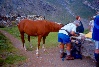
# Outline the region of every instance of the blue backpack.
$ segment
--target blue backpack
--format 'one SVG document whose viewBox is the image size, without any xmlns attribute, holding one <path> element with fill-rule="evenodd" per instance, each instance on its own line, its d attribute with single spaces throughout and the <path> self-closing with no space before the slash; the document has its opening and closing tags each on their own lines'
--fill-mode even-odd
<svg viewBox="0 0 99 67">
<path fill-rule="evenodd" d="M 71 54 L 74 58 L 75 59 L 81 59 L 82 60 L 81 47 L 82 46 L 80 40 L 78 40 L 79 43 L 78 44 L 74 43 L 72 43 L 72 47 Z"/>
</svg>

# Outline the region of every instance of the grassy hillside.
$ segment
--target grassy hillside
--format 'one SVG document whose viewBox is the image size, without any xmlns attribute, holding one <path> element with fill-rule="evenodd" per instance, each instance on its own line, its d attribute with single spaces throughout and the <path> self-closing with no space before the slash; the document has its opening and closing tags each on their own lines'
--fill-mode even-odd
<svg viewBox="0 0 99 67">
<path fill-rule="evenodd" d="M 68 12 L 69 11 L 65 9 L 65 8 L 59 0 L 43 0 L 49 4 L 54 5 L 55 6 L 58 11 L 59 9 L 59 12 L 58 12 L 56 17 L 55 18 L 51 18 L 51 19 L 56 21 L 59 22 L 64 23 L 65 24 L 73 21 L 74 19 L 74 17 Z M 61 1 L 62 1 L 63 0 L 61 0 Z"/>
<path fill-rule="evenodd" d="M 45 42 L 45 47 L 48 48 L 57 47 L 59 45 L 58 38 L 58 32 L 50 32 L 48 36 L 47 36 L 45 41 L 46 43 Z M 33 45 L 33 49 L 30 48 L 28 40 L 28 36 L 25 34 L 24 38 L 25 36 L 25 44 L 28 50 L 35 50 L 37 46 L 38 42 L 38 38 L 33 36 L 31 36 L 31 44 Z M 6 31 L 13 35 L 21 41 L 21 39 L 19 31 L 16 25 L 15 27 L 9 28 L 1 28 L 1 29 Z M 88 30 L 85 30 L 85 33 L 88 33 Z M 41 42 L 41 47 L 43 43 L 42 44 L 42 39 Z M 16 31 L 17 31 L 17 32 L 16 33 Z"/>
<path fill-rule="evenodd" d="M 57 37 L 57 32 L 52 32 L 46 37 L 46 41 L 44 42 L 46 42 L 45 46 L 46 48 L 50 48 L 58 46 L 59 42 L 58 44 Z M 17 27 L 12 27 L 14 28 L 1 28 L 1 29 L 6 31 L 13 35 L 19 39 L 20 39 L 21 42 L 20 34 Z M 33 46 L 34 51 L 35 50 L 37 46 L 38 42 L 38 41 L 37 37 L 32 37 L 31 35 L 31 43 Z M 27 39 L 27 37 L 29 36 L 25 35 L 25 40 L 27 49 L 30 50 L 31 50 L 30 45 L 29 47 L 29 43 Z M 41 47 L 42 45 L 42 40 L 41 42 Z M 17 31 L 17 32 L 16 33 L 16 31 Z"/>
<path fill-rule="evenodd" d="M 73 0 L 61 0 L 60 2 L 59 0 L 54 0 L 54 1 L 51 0 L 51 1 L 50 0 L 48 1 L 48 0 L 45 0 L 46 2 L 49 2 L 50 4 L 53 4 L 62 9 L 63 12 L 63 15 L 67 16 L 66 15 L 69 15 L 69 17 L 71 17 L 71 18 L 68 18 L 70 21 L 71 19 L 75 19 L 71 17 L 71 14 L 68 11 L 67 9 L 64 8 L 67 7 L 72 11 L 72 13 L 74 13 L 76 17 L 76 15 L 80 15 L 82 18 L 87 19 L 92 16 L 95 15 L 95 10 L 91 9 L 91 8 L 83 4 L 83 0 L 78 0 L 77 2 L 76 0 L 73 1 Z M 90 0 L 88 0 L 89 2 Z M 66 4 L 65 6 L 64 4 Z M 69 14 L 70 14 L 70 15 Z"/>
<path fill-rule="evenodd" d="M 25 59 L 26 61 L 26 57 L 22 56 L 19 51 L 20 50 L 18 50 L 14 47 L 13 46 L 9 40 L 2 34 L 0 32 L 0 67 L 10 67 L 17 66 L 15 65 L 22 63 Z"/>
<path fill-rule="evenodd" d="M 55 21 L 60 22 L 64 24 L 66 24 L 74 21 L 75 20 L 75 16 L 79 15 L 81 18 L 82 23 L 83 21 L 84 27 L 86 30 L 88 28 L 88 24 L 90 20 L 90 17 L 94 16 L 95 14 L 96 16 L 96 11 L 93 9 L 84 4 L 83 5 L 84 0 L 42 0 L 51 5 L 54 5 L 55 6 L 57 10 L 61 10 L 57 13 L 57 16 L 53 18 L 54 17 L 50 16 L 51 17 L 46 19 L 51 19 Z"/>
<path fill-rule="evenodd" d="M 17 14 L 24 15 L 33 14 L 45 16 L 46 19 L 49 20 L 50 20 L 63 23 L 64 24 L 71 22 L 75 20 L 75 16 L 80 15 L 83 19 L 87 19 L 88 21 L 89 17 L 90 17 L 94 15 L 95 15 L 95 10 L 94 10 L 87 6 L 82 3 L 86 0 L 4 0 L 6 1 L 2 0 L 0 2 L 0 10 L 3 10 L 0 12 L 1 16 L 3 14 Z M 90 2 L 91 2 L 91 0 L 87 0 Z M 93 0 L 92 1 L 93 3 Z"/>
<path fill-rule="evenodd" d="M 80 15 L 82 18 L 87 19 L 90 17 L 91 17 L 95 14 L 95 10 L 94 10 L 87 6 L 82 3 L 84 1 L 80 0 L 72 3 L 69 4 L 71 5 L 69 5 L 71 10 L 74 11 L 76 15 Z"/>
</svg>

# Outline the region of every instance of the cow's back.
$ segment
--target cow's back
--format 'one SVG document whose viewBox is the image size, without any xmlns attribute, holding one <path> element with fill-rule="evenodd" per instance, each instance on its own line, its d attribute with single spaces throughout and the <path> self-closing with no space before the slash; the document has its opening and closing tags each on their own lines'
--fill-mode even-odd
<svg viewBox="0 0 99 67">
<path fill-rule="evenodd" d="M 20 20 L 19 26 L 18 26 L 20 31 L 23 32 L 27 33 L 27 34 L 32 36 L 36 36 L 40 34 L 44 34 L 48 29 L 46 28 L 47 26 L 46 27 L 47 23 L 46 25 L 47 22 L 44 20 L 36 20 L 36 21 L 25 19 L 21 21 Z"/>
</svg>

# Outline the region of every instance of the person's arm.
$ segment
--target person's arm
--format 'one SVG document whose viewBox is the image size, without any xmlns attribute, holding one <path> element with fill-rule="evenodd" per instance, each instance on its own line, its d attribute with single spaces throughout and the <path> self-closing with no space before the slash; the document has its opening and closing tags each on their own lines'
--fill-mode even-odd
<svg viewBox="0 0 99 67">
<path fill-rule="evenodd" d="M 78 36 L 76 33 L 76 26 L 75 25 L 70 33 L 70 34 L 74 36 Z"/>
<path fill-rule="evenodd" d="M 89 24 L 88 28 L 89 32 L 91 30 L 91 26 Z"/>
<path fill-rule="evenodd" d="M 91 29 L 91 20 L 88 27 L 89 32 Z"/>
<path fill-rule="evenodd" d="M 76 32 L 72 31 L 69 33 L 74 36 L 76 34 L 74 33 Z"/>
<path fill-rule="evenodd" d="M 74 36 L 78 36 L 79 35 L 75 33 L 77 32 L 71 31 L 70 34 Z"/>
</svg>

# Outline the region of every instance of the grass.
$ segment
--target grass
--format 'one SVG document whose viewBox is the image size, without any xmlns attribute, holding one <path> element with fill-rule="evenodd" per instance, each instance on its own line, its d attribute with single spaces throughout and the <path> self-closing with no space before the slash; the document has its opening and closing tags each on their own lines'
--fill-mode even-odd
<svg viewBox="0 0 99 67">
<path fill-rule="evenodd" d="M 11 43 L 4 35 L 0 33 L 0 66 L 5 67 L 7 67 L 12 65 L 16 66 L 15 65 L 25 61 L 26 59 L 26 57 L 21 55 L 18 49 L 14 48 L 14 47 Z"/>
<path fill-rule="evenodd" d="M 89 2 L 93 2 L 95 0 L 86 0 Z"/>
<path fill-rule="evenodd" d="M 57 32 L 51 32 L 46 38 L 45 43 L 46 41 L 45 46 L 46 48 L 50 48 L 55 47 L 58 45 L 57 36 Z M 1 28 L 1 29 L 6 31 L 13 35 L 20 40 L 21 40 L 19 31 L 16 25 L 15 27 L 9 28 Z M 38 41 L 37 37 L 35 37 L 31 36 L 31 42 L 33 46 L 33 49 L 36 49 Z M 25 35 L 25 44 L 28 50 L 31 50 L 31 47 L 30 49 L 29 43 L 27 39 L 27 35 Z M 42 45 L 42 40 L 41 42 L 41 47 Z"/>
<path fill-rule="evenodd" d="M 45 43 L 46 41 L 45 46 L 46 48 L 50 48 L 58 46 L 59 42 L 58 44 L 58 37 L 57 39 L 58 32 L 53 32 L 49 33 L 49 34 L 46 38 Z M 19 31 L 17 27 L 17 26 L 13 27 L 11 29 L 9 28 L 2 28 L 2 30 L 4 30 L 8 32 L 13 35 L 20 40 L 21 40 Z M 31 36 L 31 42 L 33 46 L 33 49 L 36 49 L 38 42 L 38 38 L 36 37 Z M 29 43 L 27 39 L 27 35 L 25 33 L 25 44 L 28 50 L 32 50 L 31 49 L 29 45 Z M 90 31 L 86 29 L 84 32 L 85 34 L 89 32 Z M 41 47 L 42 45 L 42 40 L 41 42 Z"/>
<path fill-rule="evenodd" d="M 84 32 L 84 34 L 87 34 L 89 31 L 87 28 Z"/>
<path fill-rule="evenodd" d="M 94 15 L 95 15 L 96 11 L 92 9 L 91 8 L 83 4 L 83 1 L 81 0 L 71 2 L 70 0 L 61 0 L 65 2 L 68 1 L 69 2 L 69 4 L 66 4 L 66 6 L 68 6 L 70 10 L 73 12 L 75 15 L 78 15 L 81 16 L 81 18 L 88 19 Z M 68 21 L 71 21 L 75 19 L 73 16 L 70 15 L 70 13 L 68 13 L 68 10 L 66 10 L 64 6 L 62 6 L 62 4 L 60 4 L 60 2 L 57 2 L 57 0 L 49 0 L 49 1 L 48 0 L 44 0 L 50 4 L 53 4 L 54 6 L 58 6 L 58 8 L 61 8 L 62 9 L 62 12 L 63 14 L 61 14 L 61 12 L 59 12 L 60 14 L 59 17 L 61 19 L 68 23 Z M 88 0 L 88 1 L 93 1 L 93 0 Z M 65 16 L 63 17 L 63 16 Z M 65 20 L 65 19 L 67 19 Z M 58 18 L 58 17 L 57 18 Z M 61 17 L 62 17 L 62 18 Z M 57 19 L 58 20 L 58 19 Z M 64 23 L 64 22 L 63 23 Z"/>
<path fill-rule="evenodd" d="M 55 7 L 56 11 L 57 12 L 53 13 L 54 17 L 51 15 L 53 14 L 47 15 L 46 16 L 47 19 L 55 21 L 61 23 L 66 24 L 74 20 L 74 17 L 66 10 L 64 6 L 63 7 L 61 3 L 60 2 L 60 1 L 55 0 L 51 0 L 47 1 L 49 0 L 43 0 L 46 1 L 49 5 L 53 5 L 51 6 Z"/>
<path fill-rule="evenodd" d="M 74 13 L 77 15 L 79 15 L 83 18 L 86 18 L 87 19 L 95 14 L 95 10 L 94 10 L 87 6 L 82 3 L 82 0 L 80 0 L 75 2 L 74 2 L 69 5 L 71 10 L 75 12 Z"/>
<path fill-rule="evenodd" d="M 11 55 L 7 57 L 5 61 L 5 62 L 9 64 L 13 64 L 14 63 L 15 65 L 15 62 L 24 60 L 25 58 L 26 57 L 15 55 Z M 20 59 L 20 57 L 21 57 L 21 58 Z M 9 60 L 10 60 L 10 61 L 9 62 Z"/>
</svg>

